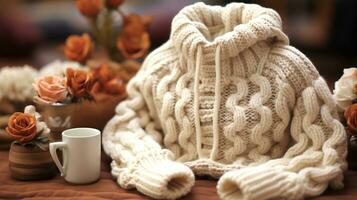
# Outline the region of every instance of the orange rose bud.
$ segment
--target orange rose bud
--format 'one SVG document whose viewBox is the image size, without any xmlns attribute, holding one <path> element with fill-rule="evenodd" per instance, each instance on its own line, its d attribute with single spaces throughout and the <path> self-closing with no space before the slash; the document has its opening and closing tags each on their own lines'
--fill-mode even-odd
<svg viewBox="0 0 357 200">
<path fill-rule="evenodd" d="M 357 135 L 357 104 L 352 104 L 352 105 L 348 107 L 344 114 L 345 118 L 347 122 L 348 128 L 351 135 Z"/>
<path fill-rule="evenodd" d="M 90 56 L 92 52 L 93 46 L 92 42 L 89 35 L 86 33 L 81 36 L 75 35 L 73 35 L 68 37 L 65 44 L 64 51 L 65 56 L 70 60 L 77 61 L 81 63 L 84 63 Z"/>
<path fill-rule="evenodd" d="M 8 127 L 5 129 L 7 133 L 17 141 L 21 143 L 25 143 L 29 142 L 34 139 L 38 136 L 40 132 L 37 132 L 36 127 L 36 119 L 33 115 L 17 112 L 10 117 L 10 118 L 8 122 Z"/>
<path fill-rule="evenodd" d="M 74 70 L 71 68 L 67 68 L 66 74 L 67 80 L 67 86 L 70 92 L 74 97 L 79 98 L 87 96 L 90 92 L 93 86 L 93 82 L 91 74 L 85 71 L 79 70 Z"/>
<path fill-rule="evenodd" d="M 91 18 L 95 18 L 98 14 L 102 8 L 103 7 L 102 2 L 102 0 L 77 0 L 76 4 L 78 9 L 83 15 L 88 17 Z"/>
<path fill-rule="evenodd" d="M 106 0 L 106 6 L 111 9 L 115 9 L 120 6 L 120 5 L 124 3 L 125 0 Z"/>
<path fill-rule="evenodd" d="M 140 58 L 146 55 L 147 51 L 150 46 L 150 40 L 149 35 L 147 31 L 150 20 L 148 17 L 141 17 L 135 14 L 131 14 L 124 18 L 124 25 L 123 29 L 121 33 L 117 39 L 117 44 L 116 42 L 117 47 L 120 52 L 125 58 L 132 59 Z"/>
</svg>

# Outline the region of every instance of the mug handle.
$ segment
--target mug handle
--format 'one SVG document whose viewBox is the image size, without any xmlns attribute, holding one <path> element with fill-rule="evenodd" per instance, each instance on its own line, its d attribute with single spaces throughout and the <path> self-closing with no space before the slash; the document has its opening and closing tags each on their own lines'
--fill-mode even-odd
<svg viewBox="0 0 357 200">
<path fill-rule="evenodd" d="M 56 150 L 59 149 L 63 151 L 63 149 L 67 147 L 67 144 L 63 142 L 53 142 L 49 144 L 50 153 L 57 167 L 61 173 L 61 176 L 65 176 L 66 159 L 64 157 L 64 161 L 63 166 L 61 164 L 58 158 Z"/>
</svg>

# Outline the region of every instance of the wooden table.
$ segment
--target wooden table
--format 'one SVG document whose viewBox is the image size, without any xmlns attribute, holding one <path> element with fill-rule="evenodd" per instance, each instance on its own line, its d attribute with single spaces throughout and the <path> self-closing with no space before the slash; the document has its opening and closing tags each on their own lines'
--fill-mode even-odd
<svg viewBox="0 0 357 200">
<path fill-rule="evenodd" d="M 129 191 L 120 188 L 110 174 L 110 159 L 104 155 L 102 157 L 102 167 L 101 178 L 97 183 L 86 185 L 72 185 L 67 183 L 58 175 L 54 178 L 50 180 L 25 182 L 12 179 L 9 172 L 8 165 L 8 151 L 0 151 L 0 199 L 22 199 L 22 198 L 39 200 L 44 199 L 58 200 L 69 199 L 84 199 L 88 200 L 93 199 L 121 199 L 125 200 L 144 199 L 150 199 L 133 190 Z M 343 190 L 337 191 L 327 191 L 321 196 L 313 199 L 324 200 L 330 200 L 334 199 L 347 200 L 357 200 L 357 172 L 353 171 L 348 171 L 346 174 L 346 186 Z M 195 181 L 195 185 L 190 193 L 182 199 L 192 199 L 196 200 L 200 199 L 209 200 L 219 199 L 216 193 L 216 180 L 200 179 Z"/>
</svg>

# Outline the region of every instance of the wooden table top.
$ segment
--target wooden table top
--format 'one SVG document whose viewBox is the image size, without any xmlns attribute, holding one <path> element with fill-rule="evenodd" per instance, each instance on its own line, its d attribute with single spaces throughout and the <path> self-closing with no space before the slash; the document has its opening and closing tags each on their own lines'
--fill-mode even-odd
<svg viewBox="0 0 357 200">
<path fill-rule="evenodd" d="M 72 185 L 65 182 L 58 174 L 54 179 L 39 181 L 18 181 L 11 178 L 8 166 L 8 151 L 0 151 L 0 199 L 20 199 L 24 198 L 29 199 L 49 199 L 53 200 L 60 199 L 131 199 L 150 199 L 133 190 L 128 191 L 120 188 L 110 174 L 110 159 L 104 155 L 102 157 L 102 167 L 101 178 L 97 183 L 86 185 Z M 345 188 L 343 190 L 337 191 L 328 190 L 322 195 L 313 199 L 322 200 L 338 199 L 349 200 L 357 200 L 357 171 L 348 171 L 346 174 Z M 201 179 L 197 179 L 191 192 L 182 199 L 191 200 L 203 199 L 206 200 L 213 200 L 218 199 L 216 191 L 216 180 Z"/>
</svg>

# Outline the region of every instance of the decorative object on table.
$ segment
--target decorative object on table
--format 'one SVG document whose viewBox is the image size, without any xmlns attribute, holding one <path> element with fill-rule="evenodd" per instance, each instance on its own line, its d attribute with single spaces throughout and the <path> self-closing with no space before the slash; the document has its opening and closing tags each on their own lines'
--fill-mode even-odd
<svg viewBox="0 0 357 200">
<path fill-rule="evenodd" d="M 133 14 L 125 15 L 120 6 L 124 1 L 110 1 L 77 0 L 77 6 L 81 13 L 89 19 L 97 44 L 107 51 L 103 58 L 96 58 L 93 54 L 95 50 L 95 46 L 89 34 L 85 33 L 81 35 L 72 35 L 67 38 L 64 47 L 64 55 L 71 61 L 56 61 L 46 66 L 41 70 L 40 75 L 35 85 L 38 96 L 35 100 L 46 122 L 53 132 L 51 140 L 55 141 L 60 140 L 62 131 L 69 128 L 76 127 L 89 127 L 96 128 L 101 130 L 107 122 L 114 114 L 114 108 L 120 101 L 126 97 L 125 85 L 135 75 L 141 64 L 131 59 L 143 58 L 150 46 L 149 36 L 147 32 L 150 19 L 149 17 L 143 17 Z M 121 30 L 117 29 L 114 15 L 118 15 L 122 18 L 123 22 Z M 119 42 L 113 42 L 113 37 Z"/>
<path fill-rule="evenodd" d="M 121 5 L 126 1 L 110 0 L 77 0 L 77 8 L 88 20 L 92 28 L 93 33 L 96 40 L 99 45 L 106 50 L 111 59 L 118 62 L 122 62 L 127 59 L 135 59 L 144 57 L 150 47 L 150 39 L 148 31 L 149 25 L 151 21 L 151 17 L 147 16 L 142 17 L 136 14 L 132 13 L 127 14 L 122 10 Z M 90 49 L 90 46 L 86 46 L 87 48 L 80 49 L 76 48 L 76 45 L 68 45 L 69 41 L 73 41 L 73 44 L 83 41 L 84 42 L 88 41 L 88 37 L 83 34 L 82 40 L 78 37 L 69 38 L 67 41 L 65 51 L 67 57 L 72 60 L 75 60 L 79 62 L 85 62 L 85 58 Z M 73 51 L 77 52 L 80 51 L 80 54 L 73 53 Z"/>
<path fill-rule="evenodd" d="M 52 130 L 51 141 L 59 141 L 63 130 L 74 127 L 90 127 L 102 129 L 107 121 L 114 115 L 114 108 L 118 103 L 122 99 L 126 97 L 125 84 L 123 80 L 112 72 L 107 65 L 103 64 L 96 69 L 85 68 L 75 69 L 67 68 L 65 75 L 48 75 L 38 78 L 34 84 L 37 95 L 35 101 L 45 121 Z"/>
<path fill-rule="evenodd" d="M 126 14 L 120 7 L 125 1 L 84 0 L 77 0 L 77 7 L 82 14 L 87 17 L 92 26 L 92 30 L 100 50 L 106 50 L 106 54 L 99 58 L 93 57 L 95 46 L 88 33 L 81 35 L 72 35 L 67 38 L 64 47 L 64 54 L 71 61 L 55 61 L 45 66 L 39 72 L 27 66 L 21 67 L 7 67 L 0 70 L 0 79 L 2 83 L 0 86 L 0 114 L 7 115 L 16 111 L 22 110 L 25 105 L 32 103 L 32 98 L 34 94 L 34 90 L 30 86 L 37 77 L 57 76 L 64 77 L 68 68 L 86 71 L 96 71 L 105 72 L 107 77 L 97 76 L 100 80 L 96 80 L 93 91 L 96 95 L 86 95 L 85 99 L 95 100 L 93 101 L 64 101 L 65 95 L 64 88 L 55 88 L 63 91 L 63 93 L 51 94 L 42 88 L 43 98 L 34 98 L 45 120 L 53 131 L 51 136 L 51 140 L 59 140 L 63 130 L 71 127 L 86 126 L 102 129 L 107 121 L 114 115 L 114 109 L 118 102 L 126 97 L 125 86 L 128 81 L 134 76 L 140 67 L 140 63 L 133 60 L 144 57 L 150 46 L 150 41 L 148 30 L 151 18 L 146 16 L 142 17 L 132 13 Z M 58 86 L 59 77 L 49 79 L 41 82 L 52 81 Z M 75 91 L 69 94 L 76 96 Z M 14 107 L 14 102 L 19 102 L 22 104 L 17 103 Z"/>
<path fill-rule="evenodd" d="M 47 126 L 41 119 L 41 115 L 36 111 L 34 106 L 30 105 L 25 107 L 24 113 L 16 112 L 10 117 L 6 131 L 15 141 L 11 145 L 9 156 L 9 166 L 12 177 L 19 180 L 36 180 L 52 178 L 56 173 L 56 169 L 49 152 L 48 145 L 48 137 L 50 134 L 50 130 Z"/>
<path fill-rule="evenodd" d="M 75 184 L 86 184 L 91 183 L 96 181 L 100 178 L 101 154 L 101 138 L 100 131 L 96 129 L 90 128 L 76 128 L 72 129 L 65 130 L 62 134 L 63 141 L 50 143 L 50 151 L 51 155 L 63 177 L 64 177 L 66 181 Z M 62 165 L 58 158 L 57 153 L 57 149 L 63 151 L 63 158 L 66 164 Z"/>
<path fill-rule="evenodd" d="M 343 70 L 345 71 L 342 76 L 339 80 L 335 82 L 334 97 L 336 100 L 338 107 L 339 114 L 342 121 L 346 128 L 348 135 L 348 148 L 349 146 L 348 157 L 349 169 L 357 170 L 357 161 L 354 156 L 357 155 L 357 95 L 357 68 L 348 68 Z"/>
<path fill-rule="evenodd" d="M 31 104 L 34 91 L 31 85 L 37 76 L 37 71 L 29 66 L 24 66 L 20 67 L 4 67 L 0 69 L 0 125 L 0 149 L 9 149 L 10 145 L 13 140 L 6 135 L 4 128 L 6 127 L 9 116 L 13 113 L 17 111 L 22 111 L 26 105 Z"/>
<path fill-rule="evenodd" d="M 34 91 L 31 85 L 37 76 L 37 71 L 29 66 L 25 66 L 21 67 L 7 67 L 1 68 L 0 73 L 0 78 L 1 82 L 0 87 L 0 100 L 8 100 L 14 102 L 31 102 L 32 98 L 34 95 Z"/>
<path fill-rule="evenodd" d="M 208 175 L 218 178 L 217 192 L 222 199 L 301 199 L 322 194 L 328 186 L 334 189 L 343 188 L 343 171 L 347 169 L 346 155 L 347 151 L 345 128 L 338 120 L 335 101 L 326 83 L 309 59 L 297 49 L 289 45 L 289 40 L 282 30 L 281 17 L 273 10 L 252 4 L 232 3 L 224 7 L 206 5 L 201 2 L 184 8 L 173 19 L 170 39 L 146 58 L 142 68 L 128 84 L 127 88 L 130 92 L 127 99 L 119 104 L 116 110 L 117 114 L 109 122 L 103 132 L 103 147 L 106 153 L 113 158 L 112 173 L 117 179 L 118 184 L 124 188 L 135 188 L 142 193 L 156 199 L 176 199 L 188 193 L 194 184 L 194 175 Z"/>
</svg>

